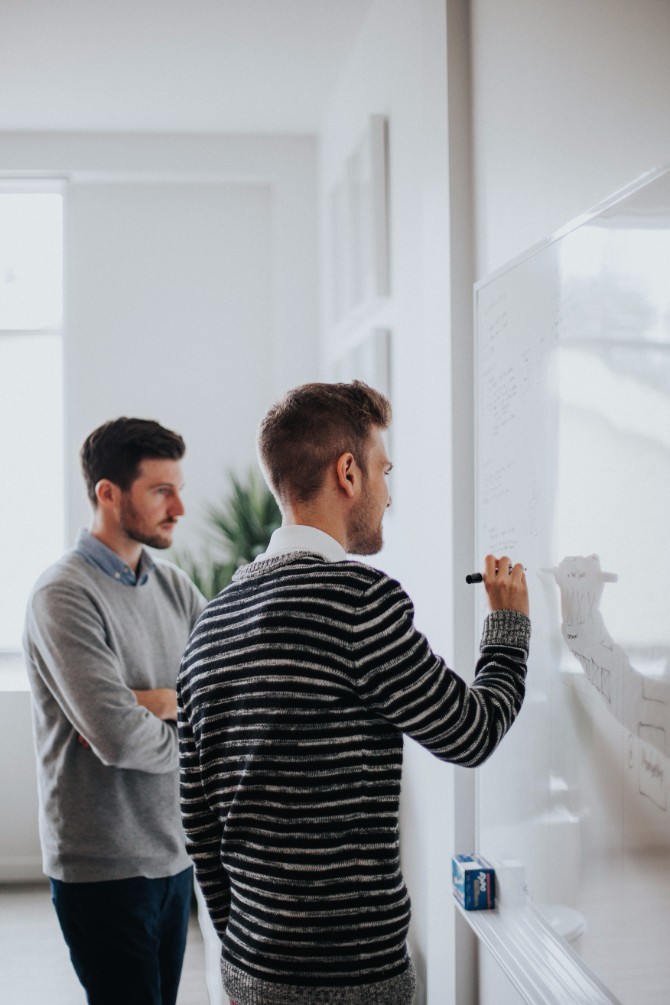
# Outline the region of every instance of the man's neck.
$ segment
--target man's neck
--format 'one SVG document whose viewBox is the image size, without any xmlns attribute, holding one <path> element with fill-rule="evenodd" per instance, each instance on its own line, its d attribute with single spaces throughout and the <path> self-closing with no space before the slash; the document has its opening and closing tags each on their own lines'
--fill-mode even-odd
<svg viewBox="0 0 670 1005">
<path fill-rule="evenodd" d="M 297 526 L 308 526 L 321 531 L 335 540 L 346 550 L 346 535 L 343 528 L 338 520 L 334 518 L 332 514 L 324 514 L 312 507 L 290 507 L 285 510 L 282 522 L 282 527 Z"/>
<path fill-rule="evenodd" d="M 142 545 L 121 532 L 114 534 L 102 526 L 95 518 L 88 532 L 94 537 L 120 557 L 133 572 L 137 573 L 142 553 Z"/>
</svg>

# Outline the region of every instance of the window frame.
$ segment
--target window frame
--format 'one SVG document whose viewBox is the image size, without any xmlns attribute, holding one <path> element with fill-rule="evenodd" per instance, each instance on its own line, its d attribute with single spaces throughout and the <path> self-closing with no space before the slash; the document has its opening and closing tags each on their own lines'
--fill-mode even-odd
<svg viewBox="0 0 670 1005">
<path fill-rule="evenodd" d="M 0 195 L 11 194 L 59 194 L 62 199 L 62 241 L 61 308 L 59 324 L 33 328 L 5 328 L 0 320 L 0 340 L 29 338 L 52 339 L 60 343 L 60 356 L 62 363 L 59 373 L 60 386 L 59 390 L 60 410 L 61 480 L 60 486 L 62 514 L 60 529 L 61 551 L 65 547 L 67 519 L 66 446 L 66 396 L 65 363 L 67 317 L 67 247 L 68 189 L 67 179 L 51 175 L 47 177 L 4 177 L 0 175 Z M 27 687 L 20 644 L 6 644 L 10 640 L 0 637 L 0 689 L 23 689 L 23 679 Z M 45 558 L 44 568 L 49 564 Z"/>
</svg>

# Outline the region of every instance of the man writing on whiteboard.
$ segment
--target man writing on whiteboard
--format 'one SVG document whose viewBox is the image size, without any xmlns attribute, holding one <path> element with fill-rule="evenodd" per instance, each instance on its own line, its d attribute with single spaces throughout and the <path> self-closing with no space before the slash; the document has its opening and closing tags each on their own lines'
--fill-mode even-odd
<svg viewBox="0 0 670 1005">
<path fill-rule="evenodd" d="M 408 734 L 442 760 L 471 767 L 481 764 L 494 750 L 519 712 L 523 698 L 530 625 L 524 569 L 505 558 L 486 557 L 484 579 L 491 610 L 485 622 L 475 681 L 470 687 L 445 664 L 414 625 L 412 603 L 397 581 L 347 555 L 372 555 L 382 548 L 382 519 L 390 501 L 387 480 L 391 467 L 382 436 L 392 417 L 387 398 L 356 380 L 350 384 L 307 384 L 290 392 L 268 412 L 260 427 L 259 452 L 266 477 L 282 509 L 283 523 L 264 554 L 238 572 L 231 585 L 209 604 L 191 637 L 178 680 L 182 807 L 188 847 L 214 924 L 222 940 L 222 973 L 225 990 L 238 1005 L 409 1005 L 414 995 L 414 972 L 405 947 L 411 906 L 400 870 L 398 820 L 403 734 Z"/>
</svg>

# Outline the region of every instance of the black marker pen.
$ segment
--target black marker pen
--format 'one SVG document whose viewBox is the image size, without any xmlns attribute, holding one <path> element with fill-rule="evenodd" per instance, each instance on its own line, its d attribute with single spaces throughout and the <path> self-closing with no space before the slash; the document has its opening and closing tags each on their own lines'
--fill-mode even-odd
<svg viewBox="0 0 670 1005">
<path fill-rule="evenodd" d="M 478 572 L 466 575 L 465 579 L 467 584 L 474 584 L 483 582 L 484 577 L 482 573 Z M 513 566 L 510 566 L 508 571 L 511 574 L 513 570 Z"/>
</svg>

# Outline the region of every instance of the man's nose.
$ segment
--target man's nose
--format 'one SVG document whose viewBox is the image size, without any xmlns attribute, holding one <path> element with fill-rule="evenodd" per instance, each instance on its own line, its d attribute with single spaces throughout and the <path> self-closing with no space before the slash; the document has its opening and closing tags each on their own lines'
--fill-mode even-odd
<svg viewBox="0 0 670 1005">
<path fill-rule="evenodd" d="M 172 498 L 170 508 L 170 514 L 173 516 L 182 516 L 185 512 L 185 507 L 179 493 L 176 493 Z"/>
</svg>

